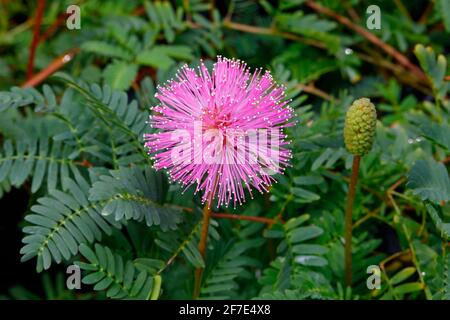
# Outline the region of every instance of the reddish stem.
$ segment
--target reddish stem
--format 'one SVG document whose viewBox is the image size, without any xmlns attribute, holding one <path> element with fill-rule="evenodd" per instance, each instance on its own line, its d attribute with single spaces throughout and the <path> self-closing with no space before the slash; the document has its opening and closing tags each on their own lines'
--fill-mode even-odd
<svg viewBox="0 0 450 320">
<path fill-rule="evenodd" d="M 72 60 L 75 54 L 79 52 L 79 48 L 75 48 L 58 57 L 54 60 L 45 68 L 22 84 L 22 87 L 33 87 L 39 84 L 52 74 L 61 68 L 70 61 Z"/>
<path fill-rule="evenodd" d="M 208 234 L 209 226 L 211 215 L 210 202 L 208 201 L 205 205 L 203 211 L 203 217 L 201 233 L 200 239 L 198 247 L 199 252 L 203 259 L 206 265 L 206 250 Z M 195 271 L 195 282 L 193 296 L 194 300 L 198 298 L 200 294 L 202 274 L 203 272 L 203 268 L 199 267 Z"/>
<path fill-rule="evenodd" d="M 218 176 L 216 176 L 213 189 L 211 190 L 208 198 L 203 209 L 203 216 L 202 227 L 198 249 L 200 254 L 204 261 L 205 266 L 206 264 L 206 250 L 208 237 L 208 233 L 211 215 L 212 210 L 210 209 L 213 204 L 214 194 L 216 190 L 219 180 Z M 196 299 L 199 297 L 201 288 L 201 282 L 204 268 L 198 266 L 195 271 L 195 281 L 193 294 L 193 298 Z"/>
<path fill-rule="evenodd" d="M 223 213 L 213 213 L 210 215 L 214 218 L 222 218 L 236 220 L 241 220 L 252 221 L 256 222 L 263 223 L 270 225 L 277 223 L 278 222 L 274 219 L 262 217 L 251 216 L 235 214 Z"/>
<path fill-rule="evenodd" d="M 263 35 L 274 36 L 281 36 L 287 39 L 304 43 L 318 48 L 325 49 L 326 47 L 323 42 L 312 39 L 299 36 L 295 34 L 280 31 L 274 28 L 268 28 L 260 27 L 238 23 L 232 21 L 226 18 L 223 22 L 223 26 L 231 30 L 235 30 L 250 33 Z"/>
<path fill-rule="evenodd" d="M 354 31 L 358 33 L 374 44 L 379 47 L 389 55 L 395 59 L 402 65 L 408 69 L 418 77 L 423 80 L 427 81 L 425 76 L 421 69 L 415 65 L 404 55 L 393 47 L 381 40 L 381 39 L 364 28 L 354 23 L 348 18 L 337 13 L 327 8 L 322 6 L 314 1 L 306 1 L 306 5 L 315 11 L 321 13 L 330 17 Z"/>
<path fill-rule="evenodd" d="M 50 25 L 40 37 L 40 41 L 44 41 L 51 37 L 58 29 L 61 25 L 63 25 L 69 15 L 69 14 L 65 13 L 60 14 L 52 24 L 53 25 Z"/>
<path fill-rule="evenodd" d="M 345 283 L 347 287 L 351 287 L 352 283 L 352 213 L 353 205 L 355 197 L 357 180 L 358 180 L 358 174 L 360 163 L 361 156 L 354 156 L 353 160 L 352 171 L 347 200 L 345 216 L 345 227 L 344 234 L 345 242 L 344 246 L 345 256 Z"/>
<path fill-rule="evenodd" d="M 38 3 L 36 11 L 36 15 L 34 21 L 33 32 L 33 36 L 32 41 L 30 46 L 28 63 L 27 70 L 27 80 L 28 80 L 32 77 L 33 73 L 36 50 L 40 40 L 40 28 L 42 21 L 45 5 L 45 0 L 38 0 Z"/>
</svg>

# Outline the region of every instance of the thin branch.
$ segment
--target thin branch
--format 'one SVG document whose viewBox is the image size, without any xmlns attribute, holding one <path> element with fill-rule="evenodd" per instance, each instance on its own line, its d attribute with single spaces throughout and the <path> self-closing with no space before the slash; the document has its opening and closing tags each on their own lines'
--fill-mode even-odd
<svg viewBox="0 0 450 320">
<path fill-rule="evenodd" d="M 39 0 L 37 6 L 33 29 L 33 36 L 29 51 L 29 56 L 27 68 L 27 78 L 28 80 L 32 77 L 33 73 L 35 56 L 38 44 L 39 44 L 40 38 L 40 28 L 42 21 L 45 5 L 45 0 Z"/>
<path fill-rule="evenodd" d="M 364 61 L 384 68 L 393 72 L 401 82 L 411 86 L 412 87 L 425 94 L 431 94 L 430 89 L 424 86 L 422 81 L 414 77 L 411 77 L 409 71 L 401 66 L 386 60 L 375 57 L 373 54 L 371 55 L 358 52 L 354 52 L 358 57 Z"/>
<path fill-rule="evenodd" d="M 1 34 L 4 39 L 5 40 L 10 39 L 16 36 L 17 35 L 22 33 L 30 28 L 34 25 L 34 22 L 35 18 L 33 17 L 29 17 L 26 21 L 16 26 L 9 30 L 5 33 Z"/>
<path fill-rule="evenodd" d="M 286 39 L 307 44 L 317 48 L 326 50 L 327 48 L 322 42 L 302 37 L 292 33 L 280 31 L 273 27 L 269 28 L 259 27 L 233 22 L 229 18 L 225 18 L 223 22 L 223 26 L 231 30 L 235 30 L 255 34 L 271 36 L 280 36 Z M 397 77 L 398 75 L 400 81 L 407 84 L 424 93 L 428 94 L 428 90 L 421 85 L 416 77 L 408 77 L 409 69 L 404 69 L 404 67 L 385 60 L 376 59 L 366 54 L 355 52 L 358 57 L 367 62 L 377 66 L 380 66 L 393 72 Z M 199 28 L 197 25 L 188 23 L 189 27 L 194 28 Z"/>
<path fill-rule="evenodd" d="M 343 4 L 346 9 L 346 10 L 350 16 L 354 21 L 358 21 L 358 23 L 361 19 L 357 12 L 356 11 L 352 6 L 352 5 L 347 2 L 349 1 L 343 1 Z"/>
<path fill-rule="evenodd" d="M 215 0 L 210 0 L 209 16 L 212 21 L 214 18 L 215 2 Z"/>
<path fill-rule="evenodd" d="M 140 16 L 144 14 L 145 12 L 145 8 L 142 4 L 141 6 L 137 7 L 133 12 L 132 14 L 136 16 Z"/>
<path fill-rule="evenodd" d="M 430 1 L 427 6 L 425 10 L 424 10 L 422 15 L 421 16 L 418 21 L 419 24 L 426 24 L 427 21 L 429 17 L 433 10 L 434 4 L 434 2 L 432 1 Z"/>
<path fill-rule="evenodd" d="M 427 81 L 426 77 L 420 68 L 415 65 L 404 55 L 393 47 L 383 41 L 375 35 L 370 32 L 364 28 L 354 23 L 349 19 L 327 8 L 322 6 L 314 1 L 309 0 L 304 3 L 308 6 L 315 11 L 330 17 L 366 38 L 366 39 L 382 49 L 386 53 L 392 57 L 422 80 Z"/>
<path fill-rule="evenodd" d="M 389 194 L 392 194 L 394 190 L 398 187 L 404 182 L 407 180 L 405 179 L 407 178 L 403 177 L 399 179 L 387 190 L 388 195 Z"/>
<path fill-rule="evenodd" d="M 303 84 L 299 84 L 295 86 L 307 93 L 317 96 L 325 100 L 330 101 L 338 102 L 340 101 L 331 95 L 320 89 L 319 89 L 312 84 L 306 84 L 308 85 Z"/>
<path fill-rule="evenodd" d="M 186 13 L 186 18 L 189 22 L 190 21 L 192 20 L 190 7 L 190 1 L 188 0 L 183 0 L 183 7 Z"/>
<path fill-rule="evenodd" d="M 410 249 L 406 249 L 408 250 L 397 252 L 386 258 L 379 263 L 379 265 L 381 269 L 385 270 L 385 265 L 389 262 L 400 257 L 406 255 L 408 258 L 408 262 L 410 259 L 410 253 L 411 255 Z"/>
<path fill-rule="evenodd" d="M 388 221 L 387 221 L 383 218 L 379 216 L 378 215 L 381 209 L 380 207 L 379 207 L 372 211 L 370 211 L 364 216 L 358 220 L 353 224 L 352 229 L 355 229 L 361 225 L 368 220 L 372 218 L 374 218 L 382 221 L 389 225 L 390 225 Z"/>
<path fill-rule="evenodd" d="M 401 13 L 410 21 L 412 21 L 411 15 L 409 13 L 407 9 L 404 4 L 403 4 L 401 0 L 394 0 L 394 2 Z"/>
<path fill-rule="evenodd" d="M 211 217 L 216 218 L 222 218 L 236 220 L 243 220 L 256 222 L 268 224 L 269 226 L 274 224 L 277 223 L 277 220 L 269 218 L 253 216 L 225 213 L 213 213 L 212 212 Z"/>
<path fill-rule="evenodd" d="M 228 29 L 233 30 L 256 34 L 262 35 L 275 36 L 281 36 L 286 39 L 304 43 L 322 49 L 326 49 L 326 47 L 322 42 L 315 40 L 302 37 L 291 33 L 285 32 L 280 31 L 275 28 L 269 28 L 259 27 L 233 22 L 231 20 L 225 19 L 223 22 L 223 26 Z"/>
<path fill-rule="evenodd" d="M 395 182 L 392 186 L 390 186 L 386 192 L 388 198 L 395 210 L 400 216 L 401 212 L 401 211 L 396 202 L 394 199 L 393 194 L 394 190 L 404 182 L 406 181 L 406 179 L 405 177 L 401 177 L 400 179 Z"/>
<path fill-rule="evenodd" d="M 47 28 L 40 38 L 40 41 L 44 41 L 51 37 L 58 29 L 61 25 L 63 25 L 69 15 L 70 14 L 68 14 L 64 12 L 57 16 L 56 20 Z"/>
<path fill-rule="evenodd" d="M 33 87 L 39 84 L 49 77 L 52 74 L 61 68 L 66 64 L 72 60 L 75 55 L 79 52 L 80 48 L 74 48 L 62 55 L 53 60 L 48 66 L 22 84 L 22 87 Z"/>
</svg>

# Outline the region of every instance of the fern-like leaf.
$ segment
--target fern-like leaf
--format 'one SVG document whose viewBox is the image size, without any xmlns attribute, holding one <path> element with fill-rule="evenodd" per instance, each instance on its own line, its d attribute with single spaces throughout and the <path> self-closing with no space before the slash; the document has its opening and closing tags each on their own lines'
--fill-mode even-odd
<svg viewBox="0 0 450 320">
<path fill-rule="evenodd" d="M 152 296 L 152 291 L 154 282 L 153 277 L 145 271 L 139 271 L 131 261 L 124 261 L 121 255 L 113 252 L 107 247 L 102 246 L 98 244 L 95 245 L 95 252 L 88 246 L 83 244 L 79 246 L 79 251 L 88 262 L 76 262 L 77 265 L 88 273 L 82 280 L 83 284 L 94 285 L 94 290 L 99 291 L 106 291 L 107 297 L 114 299 L 124 299 L 147 300 Z"/>
<path fill-rule="evenodd" d="M 419 160 L 414 164 L 409 173 L 407 186 L 412 189 L 413 193 L 418 196 L 423 200 L 429 200 L 438 203 L 442 201 L 450 201 L 450 179 L 445 166 L 441 163 L 437 162 L 433 159 L 429 159 L 427 160 Z"/>
<path fill-rule="evenodd" d="M 56 98 L 55 94 L 49 85 L 43 85 L 43 95 L 37 90 L 33 88 L 24 88 L 14 87 L 9 90 L 11 91 L 4 91 L 0 92 L 0 112 L 9 109 L 32 105 L 36 105 L 36 111 L 39 111 L 43 109 L 52 110 L 57 106 Z"/>
<path fill-rule="evenodd" d="M 102 209 L 103 216 L 113 216 L 116 221 L 127 220 L 133 219 L 139 221 L 145 220 L 148 226 L 158 225 L 164 230 L 171 229 L 175 229 L 177 224 L 180 220 L 179 211 L 176 207 L 163 204 L 165 199 L 166 181 L 162 174 L 156 172 L 150 168 L 143 170 L 134 166 L 134 168 L 121 168 L 115 171 L 110 171 L 110 175 L 104 175 L 100 177 L 98 181 L 94 183 L 90 191 L 89 199 L 94 202 L 105 201 L 109 201 Z"/>
<path fill-rule="evenodd" d="M 89 185 L 81 176 L 77 176 L 77 182 L 67 177 L 64 183 L 68 191 L 52 190 L 50 195 L 39 198 L 36 205 L 31 206 L 32 213 L 28 214 L 25 218 L 31 225 L 24 227 L 23 231 L 26 235 L 22 241 L 24 245 L 20 252 L 23 256 L 21 260 L 26 261 L 37 256 L 37 272 L 50 268 L 52 261 L 59 263 L 63 260 L 68 260 L 78 253 L 78 245 L 84 243 L 90 243 L 101 240 L 103 233 L 111 234 L 111 224 L 118 228 L 120 224 L 105 218 L 100 214 L 101 203 L 90 203 L 87 199 Z"/>
<path fill-rule="evenodd" d="M 252 248 L 259 247 L 264 240 L 265 239 L 253 239 L 249 240 L 242 240 L 235 243 L 225 252 L 221 258 L 206 276 L 201 289 L 201 298 L 208 299 L 228 299 L 236 295 L 239 287 L 236 281 L 237 278 L 245 273 L 247 267 L 254 265 L 254 260 L 245 255 L 246 251 Z"/>
<path fill-rule="evenodd" d="M 162 257 L 165 257 L 166 263 L 163 269 L 171 265 L 174 260 L 181 255 L 183 255 L 187 261 L 194 267 L 205 267 L 204 261 L 198 249 L 198 244 L 200 236 L 200 231 L 202 223 L 200 219 L 191 217 L 186 222 L 180 225 L 179 229 L 175 232 L 158 232 L 155 242 L 165 253 Z M 211 219 L 208 231 L 208 237 L 218 240 L 219 239 L 219 235 L 216 229 L 218 225 L 216 221 L 212 220 Z"/>
<path fill-rule="evenodd" d="M 23 184 L 28 177 L 32 177 L 31 191 L 34 193 L 39 190 L 46 178 L 48 191 L 54 189 L 58 186 L 59 181 L 63 182 L 64 178 L 69 177 L 70 172 L 78 172 L 77 166 L 82 165 L 81 163 L 76 161 L 70 156 L 73 152 L 73 148 L 68 145 L 61 145 L 60 141 L 50 141 L 46 135 L 38 136 L 31 135 L 27 137 L 18 139 L 14 142 L 11 140 L 6 140 L 3 145 L 3 150 L 0 150 L 0 183 L 9 177 L 10 184 L 17 187 Z"/>
</svg>

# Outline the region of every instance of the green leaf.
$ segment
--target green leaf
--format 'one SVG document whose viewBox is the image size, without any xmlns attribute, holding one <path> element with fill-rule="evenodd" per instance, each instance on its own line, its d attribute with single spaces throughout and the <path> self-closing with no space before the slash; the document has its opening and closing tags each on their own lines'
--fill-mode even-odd
<svg viewBox="0 0 450 320">
<path fill-rule="evenodd" d="M 102 208 L 102 214 L 105 216 L 113 215 L 116 221 L 125 220 L 145 220 L 148 226 L 156 225 L 160 225 L 163 230 L 171 229 L 175 229 L 180 220 L 179 210 L 169 205 L 164 205 L 163 202 L 166 191 L 166 182 L 160 174 L 149 168 L 143 170 L 134 166 L 134 168 L 121 168 L 118 170 L 111 170 L 109 175 L 102 175 L 93 185 L 89 192 L 89 201 L 106 201 Z"/>
<path fill-rule="evenodd" d="M 442 147 L 450 151 L 450 126 L 447 124 L 440 124 L 432 122 L 427 119 L 426 121 L 422 121 L 420 124 L 423 134 L 426 138 L 437 144 Z"/>
<path fill-rule="evenodd" d="M 292 247 L 292 252 L 296 254 L 311 254 L 320 255 L 324 254 L 328 252 L 327 248 L 321 245 L 315 244 L 297 244 Z"/>
<path fill-rule="evenodd" d="M 302 176 L 294 177 L 293 181 L 294 181 L 295 184 L 300 185 L 316 185 L 320 184 L 324 182 L 324 178 L 321 176 L 316 176 L 310 175 L 308 176 Z"/>
<path fill-rule="evenodd" d="M 298 217 L 292 218 L 287 221 L 284 226 L 285 230 L 289 231 L 293 230 L 304 223 L 309 220 L 310 216 L 311 215 L 305 214 L 302 215 Z"/>
<path fill-rule="evenodd" d="M 96 263 L 95 256 L 85 244 L 96 240 L 100 240 L 103 232 L 111 234 L 110 224 L 119 227 L 115 222 L 101 216 L 100 212 L 96 209 L 97 205 L 93 205 L 87 201 L 87 195 L 88 189 L 84 185 L 88 183 L 82 177 L 78 177 L 79 184 L 67 177 L 65 183 L 68 187 L 68 193 L 57 190 L 53 190 L 50 195 L 37 199 L 38 204 L 31 207 L 32 214 L 26 215 L 25 219 L 33 225 L 24 227 L 23 231 L 26 235 L 24 239 L 31 239 L 27 237 L 34 237 L 34 242 L 25 244 L 21 251 L 23 259 L 32 256 L 45 254 L 42 264 L 43 269 L 47 269 L 50 265 L 48 251 L 55 262 L 60 263 L 62 257 L 67 260 L 72 256 L 77 254 L 80 247 L 83 251 L 82 254 L 92 263 Z"/>
<path fill-rule="evenodd" d="M 97 258 L 95 253 L 90 249 L 90 247 L 85 244 L 81 244 L 79 248 L 80 252 L 90 263 L 94 264 L 98 264 L 99 262 Z"/>
<path fill-rule="evenodd" d="M 333 35 L 330 31 L 336 28 L 337 24 L 333 21 L 319 19 L 317 15 L 313 14 L 305 14 L 298 10 L 296 13 L 282 14 L 278 14 L 275 18 L 275 20 L 281 29 L 287 31 L 303 35 L 323 42 L 331 52 L 337 52 L 340 45 L 340 39 L 337 35 Z"/>
<path fill-rule="evenodd" d="M 147 258 L 139 258 L 134 260 L 134 264 L 138 270 L 142 271 L 146 271 L 150 274 L 154 274 L 159 270 L 164 267 L 164 263 L 162 260 Z"/>
<path fill-rule="evenodd" d="M 113 283 L 113 279 L 109 278 L 110 277 L 105 277 L 100 281 L 95 284 L 94 289 L 94 290 L 99 291 L 105 290 Z"/>
<path fill-rule="evenodd" d="M 174 60 L 170 58 L 166 51 L 160 47 L 156 47 L 151 49 L 143 51 L 137 55 L 136 59 L 136 63 L 141 65 L 145 65 L 161 69 L 166 71 L 173 63 L 174 65 Z"/>
<path fill-rule="evenodd" d="M 254 239 L 252 240 L 247 240 L 239 241 L 228 247 L 214 266 L 212 270 L 207 274 L 202 285 L 201 292 L 201 298 L 208 299 L 226 299 L 235 295 L 239 287 L 236 281 L 236 279 L 244 273 L 246 268 L 252 265 L 252 260 L 245 257 L 246 252 L 250 249 L 261 245 L 261 239 Z"/>
<path fill-rule="evenodd" d="M 328 264 L 328 261 L 324 258 L 319 256 L 309 255 L 299 255 L 301 256 L 296 256 L 295 259 L 296 262 L 302 265 L 309 266 L 315 266 L 320 267 L 324 266 Z"/>
<path fill-rule="evenodd" d="M 417 270 L 413 267 L 407 267 L 397 273 L 391 278 L 390 279 L 390 283 L 393 285 L 395 285 L 402 282 L 412 276 L 416 271 Z"/>
<path fill-rule="evenodd" d="M 412 283 L 408 283 L 400 285 L 394 288 L 395 293 L 401 295 L 414 292 L 420 291 L 424 288 L 422 284 L 418 282 L 414 282 Z"/>
<path fill-rule="evenodd" d="M 131 261 L 123 259 L 121 255 L 112 251 L 110 248 L 95 244 L 95 252 L 86 245 L 81 245 L 79 251 L 91 263 L 76 262 L 80 267 L 89 273 L 83 279 L 83 283 L 87 284 L 94 285 L 94 290 L 99 291 L 106 291 L 106 295 L 113 299 L 122 299 L 126 298 L 137 299 L 148 299 L 152 291 L 153 279 L 151 275 L 145 271 L 139 271 Z"/>
<path fill-rule="evenodd" d="M 106 84 L 110 86 L 115 89 L 122 90 L 128 90 L 132 83 L 136 77 L 138 69 L 138 66 L 134 64 L 129 64 L 125 62 L 115 62 L 108 65 L 104 71 L 103 76 Z"/>
<path fill-rule="evenodd" d="M 192 53 L 192 49 L 190 47 L 182 45 L 159 45 L 159 46 L 154 49 L 156 49 L 170 57 L 179 60 L 183 60 L 190 61 L 194 59 L 194 57 Z"/>
<path fill-rule="evenodd" d="M 290 231 L 289 237 L 291 242 L 296 243 L 301 242 L 318 237 L 319 236 L 323 233 L 322 229 L 316 226 L 308 226 L 306 227 L 300 227 L 291 232 Z"/>
<path fill-rule="evenodd" d="M 428 203 L 426 203 L 426 207 L 429 214 L 437 229 L 440 233 L 441 238 L 448 241 L 450 238 L 450 223 L 443 222 L 438 211 L 440 212 L 441 211 L 440 207 L 434 208 L 436 207 Z"/>
<path fill-rule="evenodd" d="M 450 15 L 448 14 L 450 11 L 450 1 L 448 0 L 437 0 L 437 4 L 438 8 L 437 12 L 439 12 L 442 18 L 445 28 L 447 32 L 450 32 Z"/>
<path fill-rule="evenodd" d="M 93 41 L 87 41 L 82 44 L 81 49 L 84 51 L 98 54 L 103 56 L 115 58 L 119 58 L 129 60 L 131 57 L 130 53 L 118 46 L 113 45 L 103 41 L 91 40 Z"/>
<path fill-rule="evenodd" d="M 316 201 L 320 199 L 319 195 L 315 193 L 305 189 L 297 187 L 293 187 L 292 189 L 291 187 L 291 192 L 297 197 L 293 200 L 300 203 L 308 203 Z"/>
<path fill-rule="evenodd" d="M 437 57 L 432 47 L 425 47 L 421 44 L 417 44 L 414 49 L 414 53 L 415 53 L 419 61 L 422 68 L 425 72 L 431 82 L 433 86 L 433 92 L 437 99 L 444 99 L 450 87 L 450 84 L 444 80 L 445 75 L 447 71 L 447 61 L 444 55 L 440 54 Z"/>
<path fill-rule="evenodd" d="M 439 204 L 442 201 L 450 201 L 450 179 L 446 167 L 441 163 L 437 162 L 433 159 L 428 160 L 419 160 L 414 164 L 409 173 L 407 186 L 411 189 L 414 194 L 419 196 L 423 200 L 429 200 Z"/>
<path fill-rule="evenodd" d="M 322 52 L 302 44 L 292 44 L 285 49 L 282 54 L 276 57 L 273 62 L 273 65 L 281 64 L 292 70 L 292 74 L 295 79 L 302 83 L 307 83 L 321 77 L 321 76 L 338 68 L 336 60 L 328 58 L 327 55 L 323 55 Z"/>
<path fill-rule="evenodd" d="M 193 226 L 192 223 L 185 223 L 184 225 L 180 226 L 181 230 L 175 234 L 166 232 L 159 232 L 156 240 L 155 238 L 155 243 L 161 248 L 168 253 L 166 263 L 168 263 L 181 254 L 183 254 L 188 262 L 195 267 L 204 267 L 204 262 L 199 253 L 197 245 L 199 241 L 197 237 L 200 231 L 201 221 L 197 221 Z M 209 236 L 211 237 L 214 232 L 214 221 L 211 221 L 209 228 Z M 167 265 L 165 263 L 164 269 Z"/>
<path fill-rule="evenodd" d="M 88 284 L 88 285 L 96 283 L 100 281 L 106 276 L 105 273 L 98 271 L 93 273 L 92 273 L 84 277 L 82 281 L 83 281 L 84 284 Z"/>
</svg>

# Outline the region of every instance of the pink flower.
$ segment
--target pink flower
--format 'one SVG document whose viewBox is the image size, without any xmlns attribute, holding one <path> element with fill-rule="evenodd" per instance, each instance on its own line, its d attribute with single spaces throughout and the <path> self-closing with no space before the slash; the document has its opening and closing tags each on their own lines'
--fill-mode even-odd
<svg viewBox="0 0 450 320">
<path fill-rule="evenodd" d="M 268 71 L 263 73 L 261 68 L 252 73 L 242 61 L 219 57 L 210 74 L 203 62 L 198 68 L 198 73 L 186 65 L 179 70 L 175 80 L 169 81 L 166 86 L 158 87 L 158 93 L 154 95 L 161 103 L 153 108 L 154 115 L 150 117 L 150 123 L 158 132 L 144 135 L 145 145 L 153 156 L 155 170 L 166 169 L 171 179 L 187 187 L 197 184 L 195 192 L 204 190 L 202 201 L 210 203 L 217 197 L 217 205 L 245 202 L 245 188 L 252 196 L 252 187 L 262 193 L 275 181 L 273 174 L 283 172 L 292 154 L 286 147 L 289 143 L 282 129 L 295 123 L 290 121 L 293 112 L 285 98 L 284 87 L 278 86 Z"/>
</svg>

